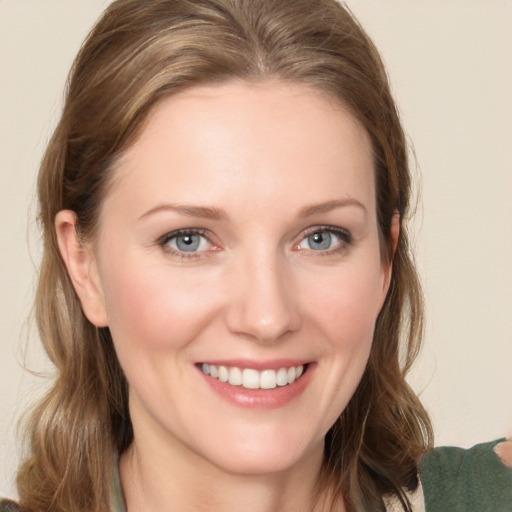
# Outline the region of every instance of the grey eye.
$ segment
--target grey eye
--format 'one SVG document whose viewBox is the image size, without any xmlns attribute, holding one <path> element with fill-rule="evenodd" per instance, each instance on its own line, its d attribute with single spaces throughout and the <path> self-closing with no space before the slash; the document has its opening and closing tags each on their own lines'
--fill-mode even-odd
<svg viewBox="0 0 512 512">
<path fill-rule="evenodd" d="M 179 253 L 194 253 L 208 250 L 211 246 L 211 244 L 207 237 L 200 232 L 190 231 L 176 231 L 166 236 L 162 242 L 162 246 L 167 246 L 172 250 Z"/>
<path fill-rule="evenodd" d="M 199 247 L 201 242 L 201 235 L 195 234 L 188 234 L 184 235 L 176 236 L 175 240 L 176 248 L 181 251 L 186 252 L 192 252 L 196 251 Z"/>
<path fill-rule="evenodd" d="M 332 240 L 332 236 L 330 232 L 324 231 L 320 231 L 312 234 L 307 237 L 307 243 L 309 248 L 313 250 L 326 250 L 331 248 Z"/>
<path fill-rule="evenodd" d="M 309 233 L 305 233 L 303 238 L 297 246 L 298 250 L 307 250 L 315 252 L 320 252 L 327 253 L 331 251 L 341 250 L 352 243 L 352 238 L 350 233 L 342 228 L 328 227 L 319 227 L 316 229 L 309 230 Z"/>
</svg>

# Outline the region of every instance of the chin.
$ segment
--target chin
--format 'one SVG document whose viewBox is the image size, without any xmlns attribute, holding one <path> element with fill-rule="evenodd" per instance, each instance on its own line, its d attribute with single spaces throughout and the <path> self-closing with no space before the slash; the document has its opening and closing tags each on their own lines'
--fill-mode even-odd
<svg viewBox="0 0 512 512">
<path fill-rule="evenodd" d="M 228 474 L 247 475 L 261 475 L 277 473 L 291 470 L 304 464 L 321 461 L 323 456 L 324 442 L 323 437 L 315 443 L 290 439 L 289 435 L 270 440 L 254 439 L 249 443 L 247 439 L 239 440 L 227 440 L 225 445 L 204 454 L 209 461 L 220 470 Z"/>
</svg>

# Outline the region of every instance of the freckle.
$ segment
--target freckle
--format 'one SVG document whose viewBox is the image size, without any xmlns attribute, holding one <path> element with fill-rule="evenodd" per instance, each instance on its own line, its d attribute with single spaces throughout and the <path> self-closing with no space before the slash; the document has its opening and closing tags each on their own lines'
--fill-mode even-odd
<svg viewBox="0 0 512 512">
<path fill-rule="evenodd" d="M 504 442 L 500 443 L 494 447 L 494 451 L 498 456 L 505 466 L 512 467 L 512 439 Z"/>
</svg>

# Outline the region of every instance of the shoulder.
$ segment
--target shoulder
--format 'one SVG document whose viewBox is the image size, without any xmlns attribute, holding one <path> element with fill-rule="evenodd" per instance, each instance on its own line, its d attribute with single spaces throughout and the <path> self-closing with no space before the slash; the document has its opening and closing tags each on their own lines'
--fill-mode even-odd
<svg viewBox="0 0 512 512">
<path fill-rule="evenodd" d="M 450 510 L 467 512 L 485 510 L 491 510 L 495 512 L 508 511 L 512 510 L 512 467 L 498 456 L 502 447 L 508 448 L 510 441 L 500 440 L 479 444 L 469 449 L 465 449 L 454 447 L 439 447 L 427 453 L 423 458 L 420 464 L 419 472 L 424 494 L 426 511 Z"/>
<path fill-rule="evenodd" d="M 11 500 L 5 499 L 0 498 L 0 512 L 17 512 L 20 510 L 17 504 Z"/>
</svg>

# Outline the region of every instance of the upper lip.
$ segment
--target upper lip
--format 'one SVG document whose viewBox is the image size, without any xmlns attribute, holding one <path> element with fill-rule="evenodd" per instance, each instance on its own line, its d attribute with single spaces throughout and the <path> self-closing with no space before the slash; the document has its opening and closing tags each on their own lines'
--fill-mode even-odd
<svg viewBox="0 0 512 512">
<path fill-rule="evenodd" d="M 240 359 L 210 359 L 202 361 L 197 364 L 206 364 L 218 366 L 235 367 L 246 369 L 254 369 L 260 371 L 270 369 L 277 370 L 284 367 L 295 367 L 308 364 L 312 362 L 311 360 L 301 359 L 280 359 L 266 360 Z"/>
</svg>

